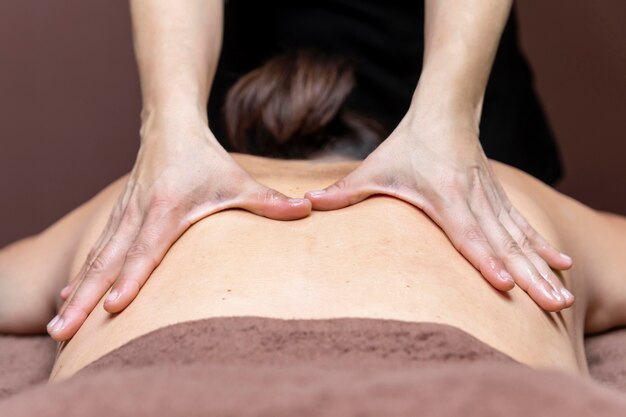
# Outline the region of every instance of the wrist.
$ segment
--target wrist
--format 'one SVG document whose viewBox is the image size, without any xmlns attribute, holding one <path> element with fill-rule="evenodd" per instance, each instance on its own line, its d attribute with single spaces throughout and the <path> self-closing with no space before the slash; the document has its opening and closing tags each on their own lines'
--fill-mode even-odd
<svg viewBox="0 0 626 417">
<path fill-rule="evenodd" d="M 413 96 L 409 109 L 405 117 L 408 124 L 422 127 L 435 124 L 465 129 L 478 133 L 484 94 L 472 94 L 461 88 L 457 88 L 453 80 L 437 79 L 425 79 L 421 78 Z"/>
<path fill-rule="evenodd" d="M 198 100 L 178 99 L 165 100 L 144 102 L 140 114 L 141 124 L 146 125 L 157 121 L 161 122 L 171 120 L 175 121 L 182 118 L 187 119 L 191 118 L 207 122 L 207 103 Z"/>
<path fill-rule="evenodd" d="M 150 136 L 151 132 L 163 130 L 187 130 L 191 129 L 196 130 L 206 128 L 208 131 L 208 119 L 206 105 L 204 104 L 175 101 L 144 104 L 140 113 L 141 125 L 140 132 L 142 139 L 146 136 Z"/>
<path fill-rule="evenodd" d="M 182 104 L 169 103 L 153 107 L 144 107 L 141 112 L 141 127 L 139 131 L 142 144 L 156 141 L 159 142 L 171 140 L 179 141 L 181 138 L 200 137 L 208 138 L 213 136 L 209 128 L 207 113 L 206 108 L 197 106 Z"/>
</svg>

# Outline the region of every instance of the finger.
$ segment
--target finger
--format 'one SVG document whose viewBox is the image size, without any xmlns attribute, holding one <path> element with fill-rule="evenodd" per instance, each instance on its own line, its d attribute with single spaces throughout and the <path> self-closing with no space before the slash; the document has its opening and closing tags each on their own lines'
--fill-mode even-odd
<svg viewBox="0 0 626 417">
<path fill-rule="evenodd" d="M 69 298 L 69 296 L 73 293 L 76 286 L 79 281 L 78 280 L 74 280 L 73 282 L 67 285 L 61 289 L 60 294 L 62 300 L 65 301 Z"/>
<path fill-rule="evenodd" d="M 110 269 L 110 264 L 114 262 L 116 257 L 121 257 L 115 253 L 122 251 L 116 248 L 116 244 L 109 243 L 100 253 L 91 265 L 87 270 L 84 276 L 74 287 L 74 292 L 67 300 L 59 313 L 48 325 L 48 332 L 55 340 L 59 341 L 66 340 L 72 337 L 80 327 L 97 303 L 110 287 L 114 279 L 114 275 L 104 272 Z"/>
<path fill-rule="evenodd" d="M 318 210 L 333 210 L 343 208 L 360 202 L 372 195 L 378 192 L 370 181 L 366 179 L 360 168 L 356 170 L 323 190 L 318 190 L 310 191 L 305 194 L 305 198 L 311 201 L 313 209 Z"/>
<path fill-rule="evenodd" d="M 132 220 L 122 221 L 116 232 L 88 265 L 83 276 L 74 287 L 74 292 L 68 299 L 59 313 L 48 325 L 48 332 L 57 341 L 67 340 L 73 336 L 112 284 L 120 269 L 126 252 L 136 233 L 137 226 Z"/>
<path fill-rule="evenodd" d="M 71 280 L 69 284 L 62 288 L 60 295 L 65 302 L 77 288 L 89 267 L 93 262 L 107 243 L 118 229 L 122 219 L 132 213 L 128 213 L 130 197 L 132 188 L 130 180 L 126 188 L 114 206 L 110 214 L 103 231 L 89 253 L 86 260 L 81 267 L 77 275 Z"/>
<path fill-rule="evenodd" d="M 530 241 L 538 254 L 547 262 L 550 267 L 561 270 L 569 269 L 572 265 L 572 258 L 559 251 L 547 242 L 528 222 L 513 206 L 509 209 L 511 219 L 515 222 L 518 227 Z"/>
<path fill-rule="evenodd" d="M 549 311 L 559 311 L 565 306 L 565 300 L 561 293 L 556 291 L 537 270 L 535 266 L 524 253 L 519 245 L 498 219 L 482 189 L 482 184 L 474 190 L 470 208 L 493 249 L 503 262 L 517 284 L 543 309 Z"/>
<path fill-rule="evenodd" d="M 104 229 L 93 246 L 81 268 L 74 278 L 64 287 L 60 290 L 60 295 L 63 301 L 66 301 L 72 295 L 76 288 L 78 286 L 91 265 L 119 226 L 119 219 L 122 214 L 117 203 L 110 216 Z"/>
<path fill-rule="evenodd" d="M 135 298 L 153 271 L 160 263 L 171 246 L 185 231 L 189 227 L 189 223 L 185 223 L 175 207 L 153 207 L 148 214 L 137 236 L 125 255 L 124 265 L 119 273 L 119 277 L 113 285 L 104 303 L 104 308 L 111 313 L 118 313 L 125 309 Z"/>
<path fill-rule="evenodd" d="M 443 212 L 428 214 L 442 227 L 454 246 L 483 276 L 492 286 L 501 291 L 508 291 L 514 288 L 515 284 L 513 279 L 501 260 L 493 250 L 475 218 L 470 212 L 469 207 L 461 205 L 455 210 L 447 210 Z"/>
<path fill-rule="evenodd" d="M 101 234 L 97 242 L 90 251 L 86 259 L 78 273 L 71 280 L 66 286 L 61 289 L 60 294 L 62 299 L 66 301 L 73 293 L 82 280 L 85 274 L 94 260 L 102 250 L 106 241 L 110 240 L 111 232 L 108 226 Z"/>
<path fill-rule="evenodd" d="M 512 219 L 527 238 L 529 239 L 537 253 L 546 261 L 551 268 L 562 270 L 571 268 L 572 264 L 572 259 L 567 255 L 559 251 L 547 242 L 528 222 L 510 202 L 500 182 L 496 180 L 491 182 L 495 187 L 501 203 Z M 489 164 L 487 168 L 492 178 L 496 178 Z"/>
<path fill-rule="evenodd" d="M 542 277 L 552 286 L 552 288 L 561 294 L 565 300 L 565 304 L 564 308 L 570 307 L 574 301 L 574 297 L 563 285 L 561 281 L 542 257 L 535 251 L 534 247 L 528 238 L 511 218 L 505 210 L 503 209 L 499 218 L 504 227 L 522 250 L 526 256 L 533 264 Z"/>
<path fill-rule="evenodd" d="M 252 182 L 234 201 L 230 203 L 229 208 L 241 208 L 258 215 L 278 220 L 294 220 L 303 218 L 307 216 L 311 213 L 312 206 L 310 201 L 304 198 L 290 198 L 279 192 L 255 182 Z"/>
</svg>

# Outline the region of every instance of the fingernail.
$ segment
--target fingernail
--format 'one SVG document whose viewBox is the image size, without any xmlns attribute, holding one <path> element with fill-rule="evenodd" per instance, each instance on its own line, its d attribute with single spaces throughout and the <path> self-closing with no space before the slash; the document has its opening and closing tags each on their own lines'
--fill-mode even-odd
<svg viewBox="0 0 626 417">
<path fill-rule="evenodd" d="M 288 203 L 293 206 L 301 205 L 306 203 L 307 200 L 306 199 L 298 198 L 290 198 L 289 200 L 288 198 Z"/>
<path fill-rule="evenodd" d="M 567 288 L 563 288 L 561 289 L 561 293 L 565 298 L 565 299 L 569 301 L 570 300 L 574 298 L 573 294 L 566 289 Z"/>
<path fill-rule="evenodd" d="M 114 290 L 110 292 L 105 301 L 108 302 L 114 302 L 119 298 L 121 294 L 116 290 Z"/>
<path fill-rule="evenodd" d="M 551 293 L 553 297 L 553 298 L 560 302 L 564 300 L 563 296 L 558 292 L 552 288 Z"/>
<path fill-rule="evenodd" d="M 321 195 L 327 192 L 325 191 L 327 190 L 315 190 L 313 191 L 309 191 L 308 194 L 312 196 L 316 196 Z"/>
<path fill-rule="evenodd" d="M 46 327 L 49 329 L 52 329 L 58 321 L 59 320 L 59 316 L 57 315 L 48 323 Z"/>
<path fill-rule="evenodd" d="M 572 262 L 572 258 L 569 256 L 562 253 L 560 253 L 560 256 L 565 260 L 569 262 Z"/>
<path fill-rule="evenodd" d="M 61 318 L 59 318 L 55 323 L 50 330 L 51 330 L 52 333 L 55 333 L 60 331 L 64 329 L 65 325 L 65 320 Z"/>
<path fill-rule="evenodd" d="M 499 274 L 500 277 L 502 281 L 509 282 L 513 282 L 513 279 L 511 275 L 505 270 L 501 270 Z"/>
</svg>

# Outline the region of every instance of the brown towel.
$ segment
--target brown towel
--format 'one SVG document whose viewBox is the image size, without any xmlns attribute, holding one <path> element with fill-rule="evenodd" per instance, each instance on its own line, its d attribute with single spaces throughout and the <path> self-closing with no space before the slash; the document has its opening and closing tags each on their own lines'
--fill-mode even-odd
<svg viewBox="0 0 626 417">
<path fill-rule="evenodd" d="M 175 365 L 194 363 L 207 363 L 237 365 L 257 365 L 288 366 L 304 364 L 327 369 L 403 369 L 407 367 L 441 363 L 482 361 L 514 363 L 524 366 L 507 355 L 487 345 L 465 332 L 452 326 L 430 323 L 415 323 L 392 320 L 360 319 L 288 320 L 253 317 L 223 317 L 183 323 L 163 328 L 138 338 L 105 356 L 84 369 L 81 373 L 90 374 L 105 369 L 124 369 L 150 366 Z"/>
<path fill-rule="evenodd" d="M 24 336 L 0 335 L 0 400 L 30 387 L 47 381 L 55 358 L 56 344 L 48 335 Z"/>
<path fill-rule="evenodd" d="M 585 343 L 585 347 L 590 373 L 593 378 L 608 386 L 618 389 L 626 394 L 626 328 L 620 328 L 586 338 Z"/>
<path fill-rule="evenodd" d="M 626 416 L 626 398 L 621 394 L 588 379 L 553 371 L 537 371 L 517 362 L 458 329 L 444 325 L 367 319 L 285 320 L 245 317 L 241 318 L 216 318 L 170 326 L 138 338 L 97 361 L 66 382 L 33 388 L 0 402 L 0 416 L 158 416 L 370 416 L 555 416 Z"/>
</svg>

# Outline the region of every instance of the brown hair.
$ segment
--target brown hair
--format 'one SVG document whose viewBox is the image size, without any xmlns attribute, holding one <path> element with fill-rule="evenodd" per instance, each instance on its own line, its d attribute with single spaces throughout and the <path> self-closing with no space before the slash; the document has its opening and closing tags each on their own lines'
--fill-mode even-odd
<svg viewBox="0 0 626 417">
<path fill-rule="evenodd" d="M 230 89 L 227 95 L 225 107 L 225 116 L 228 138 L 235 151 L 280 158 L 307 158 L 316 152 L 331 150 L 356 158 L 363 158 L 382 141 L 382 129 L 379 124 L 345 108 L 344 104 L 355 83 L 352 67 L 346 59 L 336 56 L 329 56 L 311 51 L 301 51 L 275 57 L 242 77 Z"/>
</svg>

